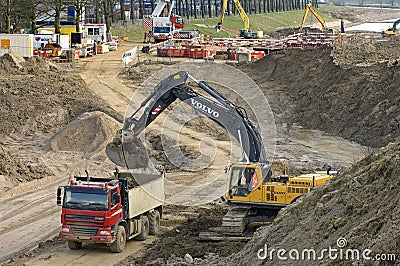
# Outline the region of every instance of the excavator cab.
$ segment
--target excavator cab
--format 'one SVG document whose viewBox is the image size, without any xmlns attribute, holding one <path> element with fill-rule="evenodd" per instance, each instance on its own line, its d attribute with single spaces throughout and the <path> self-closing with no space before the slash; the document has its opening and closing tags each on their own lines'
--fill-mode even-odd
<svg viewBox="0 0 400 266">
<path fill-rule="evenodd" d="M 257 163 L 236 163 L 231 165 L 230 170 L 228 176 L 228 191 L 225 197 L 228 201 L 232 200 L 238 202 L 262 202 L 262 183 L 270 181 L 271 177 L 271 170 L 269 164 Z"/>
</svg>

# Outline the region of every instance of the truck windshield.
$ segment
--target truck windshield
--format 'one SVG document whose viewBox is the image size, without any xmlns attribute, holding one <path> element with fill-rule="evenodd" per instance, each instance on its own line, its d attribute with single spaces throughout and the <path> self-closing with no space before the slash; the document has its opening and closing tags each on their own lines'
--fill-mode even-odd
<svg viewBox="0 0 400 266">
<path fill-rule="evenodd" d="M 104 211 L 108 210 L 108 194 L 87 193 L 83 193 L 71 191 L 65 191 L 64 200 L 64 205 L 62 205 L 66 208 L 76 209 L 95 210 L 99 210 Z"/>
<path fill-rule="evenodd" d="M 170 33 L 171 29 L 171 27 L 166 26 L 162 27 L 164 26 L 160 26 L 158 27 L 154 27 L 154 33 Z"/>
</svg>

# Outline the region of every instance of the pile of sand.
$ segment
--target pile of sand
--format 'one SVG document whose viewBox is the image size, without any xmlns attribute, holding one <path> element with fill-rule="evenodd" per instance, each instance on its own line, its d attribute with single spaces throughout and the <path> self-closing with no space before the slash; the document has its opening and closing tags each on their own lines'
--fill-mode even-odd
<svg viewBox="0 0 400 266">
<path fill-rule="evenodd" d="M 79 117 L 62 129 L 49 140 L 45 148 L 55 151 L 67 151 L 82 152 L 88 155 L 94 154 L 104 150 L 107 144 L 111 141 L 118 129 L 121 129 L 121 124 L 113 118 L 102 112 L 98 111 L 95 112 L 85 113 L 79 116 Z"/>
<path fill-rule="evenodd" d="M 8 187 L 15 185 L 20 182 L 30 181 L 34 179 L 40 179 L 44 177 L 48 176 L 52 174 L 51 170 L 45 166 L 41 164 L 34 164 L 25 162 L 20 160 L 4 147 L 0 145 L 0 181 L 5 181 L 10 182 Z"/>
<path fill-rule="evenodd" d="M 57 71 L 59 70 L 59 67 L 49 59 L 42 57 L 35 57 L 29 60 L 26 60 L 22 57 L 12 52 L 0 56 L 0 74 L 8 75 L 12 74 L 17 75 L 15 74 L 26 73 L 39 74 L 44 72 Z"/>
<path fill-rule="evenodd" d="M 121 118 L 116 112 L 111 110 L 100 98 L 92 93 L 80 77 L 71 72 L 54 71 L 53 63 L 47 59 L 43 58 L 38 58 L 27 61 L 16 55 L 11 53 L 0 56 L 0 74 L 2 78 L 0 85 L 0 135 L 8 135 L 14 133 L 29 135 L 40 133 L 52 133 L 56 130 L 66 125 L 82 113 L 89 111 L 101 110 L 119 119 Z"/>
</svg>

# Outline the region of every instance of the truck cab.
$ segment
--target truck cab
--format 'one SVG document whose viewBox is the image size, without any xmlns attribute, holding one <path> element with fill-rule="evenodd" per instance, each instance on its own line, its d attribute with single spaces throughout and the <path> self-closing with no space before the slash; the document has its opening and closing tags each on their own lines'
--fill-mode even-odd
<svg viewBox="0 0 400 266">
<path fill-rule="evenodd" d="M 61 223 L 61 236 L 63 240 L 67 240 L 69 248 L 73 250 L 80 249 L 83 242 L 102 243 L 107 244 L 112 252 L 121 252 L 125 248 L 125 244 L 127 239 L 135 238 L 139 240 L 145 240 L 149 234 L 156 234 L 160 226 L 160 220 L 162 213 L 162 204 L 165 198 L 164 193 L 164 181 L 163 176 L 150 176 L 142 177 L 143 182 L 138 183 L 131 177 L 129 177 L 130 173 L 115 173 L 115 178 L 77 177 L 77 176 L 70 180 L 69 184 L 58 188 L 57 195 L 57 205 L 62 206 Z"/>
</svg>

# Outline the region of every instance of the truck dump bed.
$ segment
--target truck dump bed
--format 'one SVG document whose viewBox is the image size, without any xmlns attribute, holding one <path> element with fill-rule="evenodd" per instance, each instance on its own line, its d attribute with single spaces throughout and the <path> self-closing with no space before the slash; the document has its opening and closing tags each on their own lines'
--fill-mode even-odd
<svg viewBox="0 0 400 266">
<path fill-rule="evenodd" d="M 164 176 L 151 176 L 147 175 L 143 176 L 136 176 L 135 174 L 135 178 L 141 185 L 132 188 L 128 190 L 129 213 L 128 214 L 129 218 L 132 218 L 160 206 L 164 203 L 165 199 L 164 186 Z M 140 179 L 145 178 L 143 182 Z"/>
</svg>

